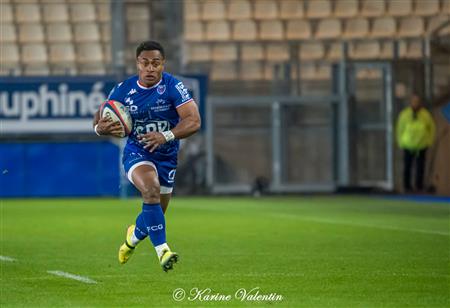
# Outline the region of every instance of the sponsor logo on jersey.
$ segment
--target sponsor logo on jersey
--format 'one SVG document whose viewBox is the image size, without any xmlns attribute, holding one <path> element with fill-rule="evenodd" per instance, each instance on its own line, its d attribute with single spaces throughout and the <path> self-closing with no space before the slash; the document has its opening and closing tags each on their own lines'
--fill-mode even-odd
<svg viewBox="0 0 450 308">
<path fill-rule="evenodd" d="M 137 92 L 136 89 L 135 90 L 134 88 L 130 90 L 127 95 L 130 96 L 136 93 Z"/>
<path fill-rule="evenodd" d="M 162 99 L 158 99 L 155 104 L 156 105 L 151 106 L 150 109 L 153 112 L 164 112 L 169 110 L 171 106 L 167 101 Z"/>
<path fill-rule="evenodd" d="M 126 103 L 130 105 L 131 105 L 135 102 L 129 97 L 128 96 L 125 100 L 125 104 Z"/>
<path fill-rule="evenodd" d="M 160 96 L 161 95 L 165 92 L 166 88 L 166 86 L 164 85 L 159 85 L 157 88 L 157 92 Z"/>
<path fill-rule="evenodd" d="M 182 82 L 180 82 L 176 85 L 175 86 L 176 88 L 182 97 L 183 102 L 184 101 L 190 99 L 190 95 L 188 91 L 188 88 L 187 90 Z"/>
</svg>

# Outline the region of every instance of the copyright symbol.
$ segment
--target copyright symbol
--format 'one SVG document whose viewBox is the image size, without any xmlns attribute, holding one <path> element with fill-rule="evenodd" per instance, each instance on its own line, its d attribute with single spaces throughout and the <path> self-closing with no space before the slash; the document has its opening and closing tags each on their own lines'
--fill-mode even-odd
<svg viewBox="0 0 450 308">
<path fill-rule="evenodd" d="M 174 300 L 177 301 L 181 301 L 185 298 L 186 294 L 185 290 L 181 288 L 178 288 L 174 290 L 172 295 Z"/>
</svg>

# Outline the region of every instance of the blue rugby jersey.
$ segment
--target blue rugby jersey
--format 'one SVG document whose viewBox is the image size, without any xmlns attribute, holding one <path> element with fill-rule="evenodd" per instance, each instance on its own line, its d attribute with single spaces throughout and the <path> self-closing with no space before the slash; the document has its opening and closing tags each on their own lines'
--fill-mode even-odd
<svg viewBox="0 0 450 308">
<path fill-rule="evenodd" d="M 132 131 L 128 138 L 125 151 L 136 152 L 146 151 L 137 138 L 138 135 L 150 132 L 160 132 L 167 131 L 175 127 L 179 121 L 179 117 L 176 108 L 192 101 L 190 94 L 181 81 L 169 74 L 164 72 L 160 81 L 152 87 L 147 88 L 139 84 L 137 75 L 131 77 L 114 87 L 109 95 L 108 99 L 118 101 L 127 106 L 133 120 L 133 126 Z M 179 140 L 174 140 L 160 146 L 153 152 L 155 156 L 177 155 L 179 144 Z"/>
</svg>

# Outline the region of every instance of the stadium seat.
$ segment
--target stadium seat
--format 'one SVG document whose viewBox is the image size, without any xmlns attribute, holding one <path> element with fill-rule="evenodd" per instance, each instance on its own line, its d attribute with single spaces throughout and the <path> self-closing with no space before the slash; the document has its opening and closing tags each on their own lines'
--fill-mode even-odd
<svg viewBox="0 0 450 308">
<path fill-rule="evenodd" d="M 186 41 L 201 41 L 204 39 L 203 30 L 203 25 L 201 22 L 197 21 L 186 21 L 184 24 L 184 37 Z"/>
<path fill-rule="evenodd" d="M 69 21 L 69 17 L 68 8 L 66 4 L 67 3 L 44 3 L 43 5 L 42 3 L 43 9 L 43 18 L 44 22 L 49 23 L 56 23 L 67 22 Z"/>
<path fill-rule="evenodd" d="M 68 42 L 72 41 L 72 33 L 70 24 L 68 23 L 62 22 L 64 23 L 55 23 L 47 24 L 46 29 L 46 33 L 47 41 L 51 43 L 60 42 Z"/>
<path fill-rule="evenodd" d="M 226 21 L 211 21 L 206 23 L 206 39 L 212 41 L 225 41 L 230 39 L 231 38 L 230 27 L 229 23 Z"/>
<path fill-rule="evenodd" d="M 202 19 L 207 21 L 212 20 L 224 20 L 226 11 L 224 2 L 221 0 L 211 0 L 203 2 L 202 11 Z"/>
<path fill-rule="evenodd" d="M 406 41 L 401 40 L 403 41 L 399 41 L 399 49 L 398 47 L 399 52 L 399 56 L 400 58 L 413 59 L 419 59 L 423 57 L 422 41 L 420 40 Z"/>
<path fill-rule="evenodd" d="M 420 17 L 406 17 L 408 18 L 401 19 L 400 22 L 398 34 L 401 37 L 415 37 L 422 36 L 424 33 L 424 23 L 422 18 Z"/>
<path fill-rule="evenodd" d="M 450 17 L 447 15 L 440 15 L 429 19 L 429 21 L 427 27 L 427 33 L 431 34 L 433 32 L 437 29 L 442 25 L 450 20 Z"/>
<path fill-rule="evenodd" d="M 412 12 L 412 0 L 388 0 L 387 3 L 388 7 L 387 11 L 389 15 L 394 16 L 407 16 L 411 14 Z"/>
<path fill-rule="evenodd" d="M 301 63 L 300 68 L 300 79 L 303 80 L 314 80 L 316 77 L 316 67 L 315 63 Z"/>
<path fill-rule="evenodd" d="M 306 16 L 309 18 L 322 18 L 329 17 L 331 14 L 331 2 L 327 0 L 316 0 L 312 1 L 308 1 L 307 4 Z"/>
<path fill-rule="evenodd" d="M 334 2 L 335 7 L 334 12 L 335 12 L 335 16 L 341 18 L 346 18 L 353 17 L 357 16 L 358 12 L 358 1 L 356 0 L 338 0 Z"/>
<path fill-rule="evenodd" d="M 92 62 L 96 63 L 103 62 L 103 54 L 101 46 L 99 43 L 87 43 L 83 44 L 77 44 L 76 47 L 76 53 L 77 57 L 76 59 L 79 64 L 94 63 Z"/>
<path fill-rule="evenodd" d="M 24 67 L 24 69 L 23 74 L 27 76 L 45 76 L 50 74 L 50 70 L 48 66 L 45 64 L 40 64 L 38 65 L 29 65 Z"/>
<path fill-rule="evenodd" d="M 238 20 L 233 22 L 232 28 L 232 36 L 234 40 L 241 41 L 249 41 L 256 40 L 257 38 L 257 28 L 256 23 L 252 20 Z"/>
<path fill-rule="evenodd" d="M 44 42 L 44 31 L 42 25 L 39 23 L 22 23 L 24 24 L 19 24 L 19 42 L 24 43 L 39 43 Z"/>
<path fill-rule="evenodd" d="M 421 59 L 423 56 L 423 48 L 422 41 L 420 40 L 412 40 L 408 42 L 408 46 L 407 57 L 410 58 L 417 59 Z"/>
<path fill-rule="evenodd" d="M 380 70 L 376 69 L 365 68 L 363 69 L 359 69 L 356 73 L 356 79 L 361 80 L 379 79 L 382 77 L 381 72 Z"/>
<path fill-rule="evenodd" d="M 31 4 L 17 4 L 15 8 L 16 8 L 15 17 L 15 21 L 19 23 L 36 23 L 41 21 L 41 17 L 39 5 L 37 4 L 33 4 L 29 3 Z"/>
<path fill-rule="evenodd" d="M 259 38 L 263 40 L 282 40 L 284 37 L 283 29 L 283 25 L 281 21 L 277 20 L 271 21 L 273 20 L 269 21 L 261 21 L 259 25 Z"/>
<path fill-rule="evenodd" d="M 350 58 L 355 59 L 375 59 L 379 57 L 380 51 L 380 47 L 378 42 L 376 41 L 362 41 L 358 42 L 355 42 L 349 45 L 349 54 Z"/>
<path fill-rule="evenodd" d="M 49 64 L 59 66 L 64 65 L 70 67 L 75 67 L 76 57 L 74 47 L 72 43 L 60 43 L 56 44 L 49 44 Z"/>
<path fill-rule="evenodd" d="M 282 0 L 284 1 L 279 1 L 280 9 L 280 18 L 283 19 L 298 19 L 304 16 L 303 2 L 300 0 Z"/>
<path fill-rule="evenodd" d="M 18 4 L 37 4 L 41 1 L 39 0 L 7 0 L 4 2 L 8 2 Z M 4 0 L 2 0 L 3 3 Z"/>
<path fill-rule="evenodd" d="M 272 63 L 268 62 L 266 63 L 265 64 L 263 70 L 263 79 L 266 80 L 273 80 L 275 76 L 274 75 L 274 70 L 276 63 Z"/>
<path fill-rule="evenodd" d="M 78 23 L 74 24 L 74 38 L 75 42 L 81 42 L 79 43 L 90 42 L 97 42 L 100 40 L 100 36 L 98 27 L 97 23 L 89 22 L 86 22 L 82 23 Z"/>
<path fill-rule="evenodd" d="M 0 53 L 2 56 L 1 67 L 4 68 L 8 69 L 12 69 L 18 66 L 20 61 L 20 56 L 19 49 L 17 44 L 3 43 L 1 44 L 0 45 Z"/>
<path fill-rule="evenodd" d="M 361 15 L 364 17 L 376 17 L 381 16 L 384 14 L 385 8 L 385 4 L 384 0 L 375 0 L 377 1 L 371 0 L 363 0 L 361 8 Z"/>
<path fill-rule="evenodd" d="M 262 62 L 258 61 L 247 61 L 243 63 L 242 64 L 242 68 L 243 68 L 240 74 L 240 79 L 245 80 L 262 80 L 265 78 L 264 73 L 264 67 Z"/>
<path fill-rule="evenodd" d="M 321 19 L 318 24 L 318 28 L 315 36 L 319 39 L 325 39 L 336 38 L 340 36 L 341 36 L 341 23 L 339 19 Z"/>
<path fill-rule="evenodd" d="M 287 23 L 286 38 L 290 40 L 293 40 L 310 39 L 312 35 L 312 32 L 310 22 L 306 20 L 288 20 Z"/>
<path fill-rule="evenodd" d="M 439 13 L 439 0 L 425 0 L 427 1 L 419 0 L 415 0 L 415 5 L 414 14 L 420 16 L 430 16 L 435 15 Z"/>
<path fill-rule="evenodd" d="M 183 1 L 184 7 L 184 11 L 183 13 L 185 21 L 196 21 L 200 19 L 200 5 L 198 0 L 185 0 Z"/>
<path fill-rule="evenodd" d="M 395 19 L 390 17 L 384 17 L 382 18 L 374 19 L 372 27 L 371 36 L 375 38 L 384 37 L 393 37 L 396 33 L 396 26 Z"/>
<path fill-rule="evenodd" d="M 342 48 L 341 43 L 337 42 L 336 42 L 329 44 L 326 55 L 326 58 L 328 61 L 335 62 L 341 59 L 342 57 Z"/>
<path fill-rule="evenodd" d="M 278 6 L 276 1 L 274 0 L 260 0 L 254 2 L 254 13 L 253 15 L 255 19 L 274 19 L 278 18 Z"/>
<path fill-rule="evenodd" d="M 332 67 L 330 64 L 326 63 L 321 63 L 317 65 L 316 66 L 316 73 L 314 79 L 315 80 L 327 80 L 331 79 L 331 75 Z"/>
<path fill-rule="evenodd" d="M 14 18 L 13 16 L 13 12 L 11 4 L 2 3 L 1 5 L 0 14 L 0 19 L 1 23 L 9 23 L 13 22 Z"/>
<path fill-rule="evenodd" d="M 238 77 L 236 63 L 234 62 L 214 62 L 211 68 L 211 70 L 210 75 L 212 80 L 236 80 Z"/>
<path fill-rule="evenodd" d="M 139 21 L 137 20 L 148 21 L 150 18 L 149 9 L 148 4 L 142 3 L 144 4 L 134 4 L 129 3 L 126 7 L 126 17 L 127 21 Z"/>
<path fill-rule="evenodd" d="M 228 11 L 227 13 L 228 19 L 233 20 L 248 19 L 252 18 L 252 8 L 249 0 L 235 0 L 229 2 Z"/>
<path fill-rule="evenodd" d="M 96 16 L 95 7 L 92 3 L 88 3 L 84 2 L 82 3 L 71 3 L 70 6 L 70 15 L 72 22 L 92 22 L 96 20 Z"/>
<path fill-rule="evenodd" d="M 359 38 L 363 38 L 367 36 L 369 32 L 369 23 L 368 19 L 364 18 L 356 18 L 354 19 L 349 19 L 346 21 L 345 28 L 345 33 L 344 31 L 343 37 L 349 39 Z"/>
<path fill-rule="evenodd" d="M 308 42 L 310 43 L 305 43 L 300 45 L 299 52 L 299 58 L 302 60 L 319 60 L 323 58 L 325 54 L 325 52 L 323 44 L 319 42 Z"/>
<path fill-rule="evenodd" d="M 252 43 L 250 44 L 242 44 L 241 47 L 241 59 L 245 61 L 252 60 L 263 60 L 264 58 L 264 48 L 262 44 L 256 43 Z"/>
<path fill-rule="evenodd" d="M 3 23 L 0 25 L 2 29 L 0 31 L 1 32 L 0 39 L 0 43 L 13 43 L 17 41 L 16 28 L 14 24 L 12 23 Z"/>
<path fill-rule="evenodd" d="M 450 16 L 450 0 L 441 0 L 442 2 L 442 7 L 441 12 L 446 15 L 447 15 L 447 18 L 449 14 Z"/>
<path fill-rule="evenodd" d="M 111 18 L 111 12 L 110 5 L 107 1 L 107 3 L 101 3 L 97 4 L 97 19 L 98 21 L 103 23 L 105 22 L 109 22 Z"/>
<path fill-rule="evenodd" d="M 111 26 L 110 22 L 104 22 L 99 24 L 100 28 L 100 34 L 102 43 L 103 42 L 110 42 L 111 40 Z"/>
<path fill-rule="evenodd" d="M 80 66 L 78 70 L 80 75 L 104 75 L 106 74 L 106 70 L 104 66 L 104 65 L 95 63 L 97 64 L 94 65 L 90 64 L 91 65 L 86 65 Z"/>
<path fill-rule="evenodd" d="M 385 41 L 381 42 L 379 57 L 381 59 L 392 59 L 394 54 L 393 52 L 394 50 L 394 45 L 392 41 Z"/>
<path fill-rule="evenodd" d="M 290 54 L 289 45 L 285 44 L 269 44 L 266 46 L 265 53 L 265 58 L 267 61 L 278 62 L 282 62 L 286 61 L 290 59 Z"/>
<path fill-rule="evenodd" d="M 76 66 L 50 66 L 51 74 L 52 75 L 59 76 L 63 75 L 65 76 L 70 75 L 68 76 L 77 75 L 78 71 Z"/>
<path fill-rule="evenodd" d="M 42 43 L 32 43 L 28 44 L 22 44 L 22 50 L 21 55 L 22 63 L 26 66 L 30 65 L 33 66 L 37 66 L 46 64 L 48 59 L 47 54 L 46 45 Z"/>
<path fill-rule="evenodd" d="M 127 41 L 130 43 L 140 43 L 141 41 L 148 40 L 150 36 L 150 25 L 147 21 L 143 20 L 140 20 L 136 21 L 131 21 L 127 22 Z"/>
<path fill-rule="evenodd" d="M 232 61 L 237 60 L 238 56 L 238 52 L 237 45 L 233 43 L 221 43 L 217 44 L 214 44 L 213 48 L 212 49 L 212 59 L 215 61 Z"/>
<path fill-rule="evenodd" d="M 187 58 L 188 62 L 193 62 L 210 61 L 212 57 L 211 56 L 211 44 L 198 43 L 196 44 L 188 44 L 186 49 L 187 51 Z"/>
</svg>

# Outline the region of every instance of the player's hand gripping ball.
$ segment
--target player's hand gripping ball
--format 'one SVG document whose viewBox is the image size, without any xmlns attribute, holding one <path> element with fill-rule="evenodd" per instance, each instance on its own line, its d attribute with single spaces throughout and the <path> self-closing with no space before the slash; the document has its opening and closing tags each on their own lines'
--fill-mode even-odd
<svg viewBox="0 0 450 308">
<path fill-rule="evenodd" d="M 100 119 L 98 123 L 98 129 L 99 133 L 107 135 L 112 135 L 118 137 L 123 138 L 127 136 L 131 133 L 132 125 L 132 119 L 130 114 L 128 110 L 125 105 L 117 101 L 112 100 L 108 100 L 103 103 L 100 108 Z"/>
</svg>

